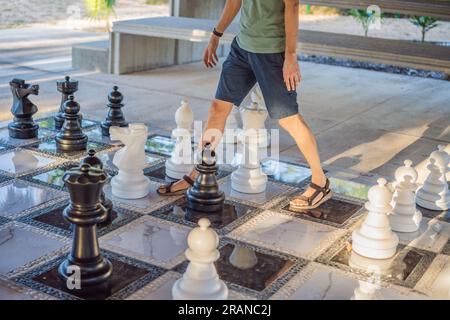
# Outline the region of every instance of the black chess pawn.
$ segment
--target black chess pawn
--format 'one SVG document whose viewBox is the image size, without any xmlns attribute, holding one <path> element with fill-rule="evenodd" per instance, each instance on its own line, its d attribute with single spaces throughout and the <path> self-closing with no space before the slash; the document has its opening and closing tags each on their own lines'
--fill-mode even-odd
<svg viewBox="0 0 450 320">
<path fill-rule="evenodd" d="M 62 178 L 70 194 L 70 203 L 63 211 L 63 216 L 68 222 L 72 224 L 73 235 L 71 251 L 67 257 L 60 265 L 58 271 L 60 278 L 67 284 L 72 284 L 78 280 L 79 288 L 85 292 L 90 292 L 91 289 L 97 290 L 109 290 L 109 280 L 112 274 L 112 265 L 110 261 L 101 254 L 98 242 L 97 228 L 97 224 L 103 222 L 107 217 L 107 212 L 100 202 L 100 193 L 107 178 L 103 171 L 97 168 L 90 167 L 87 163 L 80 167 L 74 168 L 66 172 Z"/>
<path fill-rule="evenodd" d="M 24 80 L 20 79 L 14 79 L 9 83 L 13 97 L 13 105 L 12 103 L 11 111 L 14 117 L 13 122 L 8 124 L 9 134 L 10 138 L 23 139 L 28 139 L 37 138 L 39 126 L 34 122 L 32 117 L 38 110 L 36 105 L 31 102 L 28 98 L 29 94 L 38 95 L 39 91 L 39 85 L 34 85 L 26 84 Z"/>
<path fill-rule="evenodd" d="M 96 151 L 92 149 L 91 148 L 88 152 L 88 156 L 82 159 L 80 163 L 80 165 L 87 164 L 91 166 L 92 167 L 97 168 L 101 170 L 103 170 L 103 164 L 101 160 L 96 156 Z M 114 218 L 113 215 L 114 214 L 113 209 L 113 204 L 111 200 L 107 198 L 104 191 L 102 190 L 100 197 L 101 204 L 106 208 L 108 215 L 107 219 L 100 225 L 102 226 L 111 223 Z M 105 171 L 105 175 L 107 175 L 106 173 Z"/>
<path fill-rule="evenodd" d="M 109 109 L 106 119 L 101 123 L 102 133 L 103 136 L 110 136 L 109 129 L 111 126 L 115 126 L 124 127 L 129 125 L 125 120 L 122 110 L 122 107 L 124 107 L 123 100 L 123 95 L 118 91 L 118 87 L 114 86 L 112 92 L 108 96 L 108 100 L 109 102 L 107 106 Z"/>
<path fill-rule="evenodd" d="M 67 75 L 64 80 L 57 81 L 57 89 L 62 95 L 59 110 L 54 117 L 54 125 L 56 130 L 60 130 L 62 128 L 64 121 L 64 105 L 70 95 L 73 95 L 78 89 L 78 81 L 70 79 Z M 79 114 L 80 124 L 82 118 L 81 114 Z"/>
<path fill-rule="evenodd" d="M 80 123 L 78 119 L 78 114 L 80 110 L 80 105 L 75 101 L 73 96 L 69 96 L 68 100 L 64 103 L 64 118 L 65 120 L 63 126 L 60 131 L 57 135 L 55 140 L 56 140 L 58 150 L 65 152 L 78 151 L 82 150 L 86 150 L 87 146 L 88 138 L 82 131 Z"/>
<path fill-rule="evenodd" d="M 187 203 L 187 209 L 197 212 L 212 213 L 222 213 L 225 197 L 224 192 L 219 189 L 218 183 L 216 177 L 217 168 L 216 163 L 215 153 L 211 148 L 211 143 L 206 143 L 204 148 L 201 153 L 201 163 L 196 165 L 196 169 L 199 173 L 192 187 L 188 189 L 186 193 Z"/>
</svg>

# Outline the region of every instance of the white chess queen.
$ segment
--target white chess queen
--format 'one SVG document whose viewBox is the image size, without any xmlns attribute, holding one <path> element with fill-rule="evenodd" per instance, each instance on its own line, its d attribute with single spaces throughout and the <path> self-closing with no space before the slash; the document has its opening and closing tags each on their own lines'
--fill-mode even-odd
<svg viewBox="0 0 450 320">
<path fill-rule="evenodd" d="M 118 174 L 111 179 L 112 194 L 117 197 L 127 199 L 136 199 L 144 197 L 148 194 L 150 183 L 148 177 L 144 176 L 143 171 L 146 165 L 145 145 L 148 134 L 148 130 L 146 124 L 137 123 L 131 124 L 127 127 L 110 127 L 111 140 L 120 140 L 125 146 L 121 149 L 117 151 L 113 159 L 113 163 L 119 170 Z"/>
</svg>

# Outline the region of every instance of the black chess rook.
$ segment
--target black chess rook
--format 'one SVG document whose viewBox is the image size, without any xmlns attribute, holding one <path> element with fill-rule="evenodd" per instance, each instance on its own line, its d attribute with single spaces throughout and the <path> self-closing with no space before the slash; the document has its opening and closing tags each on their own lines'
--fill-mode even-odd
<svg viewBox="0 0 450 320">
<path fill-rule="evenodd" d="M 68 171 L 63 175 L 63 180 L 70 194 L 70 203 L 63 211 L 63 216 L 68 222 L 72 224 L 73 235 L 71 251 L 67 257 L 59 266 L 58 271 L 60 278 L 66 284 L 78 281 L 78 289 L 88 292 L 92 289 L 95 290 L 109 290 L 109 280 L 111 277 L 113 269 L 111 262 L 101 254 L 98 242 L 97 225 L 107 219 L 107 210 L 101 205 L 100 196 L 103 186 L 107 179 L 103 170 L 84 164 L 81 166 Z M 75 278 L 78 274 L 79 280 Z"/>
<path fill-rule="evenodd" d="M 14 117 L 13 122 L 8 124 L 9 134 L 10 138 L 23 139 L 28 139 L 37 138 L 39 126 L 34 121 L 32 117 L 38 110 L 37 106 L 28 99 L 29 94 L 35 95 L 39 95 L 39 86 L 27 84 L 23 79 L 14 79 L 9 83 L 13 97 L 13 103 L 11 108 L 11 112 Z"/>
<path fill-rule="evenodd" d="M 216 177 L 217 168 L 216 163 L 215 153 L 211 148 L 211 143 L 206 143 L 201 155 L 201 162 L 195 166 L 199 174 L 194 182 L 193 186 L 187 190 L 186 196 L 187 200 L 187 210 L 201 213 L 222 213 L 224 204 L 225 197 L 224 192 L 219 189 L 218 183 Z"/>
<path fill-rule="evenodd" d="M 80 110 L 80 105 L 75 101 L 73 96 L 69 96 L 68 100 L 64 103 L 64 118 L 65 120 L 63 126 L 59 132 L 56 137 L 56 141 L 58 150 L 65 152 L 77 151 L 86 150 L 87 146 L 88 138 L 82 131 L 79 119 L 78 118 L 78 114 Z"/>
<path fill-rule="evenodd" d="M 81 160 L 80 165 L 87 164 L 91 166 L 92 167 L 97 168 L 101 170 L 103 170 L 103 162 L 96 155 L 96 151 L 92 149 L 91 148 L 88 152 L 88 156 L 86 157 Z M 111 200 L 107 198 L 104 191 L 102 190 L 100 197 L 100 201 L 107 211 L 107 219 L 103 222 L 102 222 L 100 226 L 111 223 L 113 219 L 113 204 Z M 104 172 L 107 177 L 107 174 L 104 170 Z"/>
<path fill-rule="evenodd" d="M 59 110 L 54 117 L 54 125 L 56 130 L 60 130 L 62 128 L 64 121 L 64 105 L 70 95 L 73 95 L 78 89 L 78 81 L 71 79 L 67 75 L 64 80 L 57 81 L 57 89 L 62 95 Z M 81 114 L 78 115 L 81 124 Z"/>
<path fill-rule="evenodd" d="M 108 102 L 107 107 L 109 108 L 107 116 L 105 120 L 101 124 L 102 131 L 102 135 L 108 137 L 110 136 L 109 129 L 112 126 L 124 127 L 129 126 L 125 119 L 123 113 L 122 109 L 124 106 L 123 102 L 123 97 L 122 93 L 118 91 L 118 87 L 114 86 L 112 92 L 108 96 Z"/>
</svg>

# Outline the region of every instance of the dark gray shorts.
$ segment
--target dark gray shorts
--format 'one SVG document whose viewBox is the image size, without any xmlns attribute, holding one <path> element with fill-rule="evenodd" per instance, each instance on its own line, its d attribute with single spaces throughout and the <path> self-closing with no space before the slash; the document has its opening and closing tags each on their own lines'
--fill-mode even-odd
<svg viewBox="0 0 450 320">
<path fill-rule="evenodd" d="M 224 62 L 215 98 L 219 100 L 230 102 L 237 106 L 239 106 L 257 81 L 261 89 L 269 115 L 273 119 L 279 119 L 294 115 L 298 113 L 297 95 L 296 91 L 288 91 L 285 85 L 282 72 L 284 60 L 284 53 L 267 54 L 259 53 L 252 53 L 240 48 L 235 38 L 232 43 L 230 52 L 227 58 Z"/>
</svg>

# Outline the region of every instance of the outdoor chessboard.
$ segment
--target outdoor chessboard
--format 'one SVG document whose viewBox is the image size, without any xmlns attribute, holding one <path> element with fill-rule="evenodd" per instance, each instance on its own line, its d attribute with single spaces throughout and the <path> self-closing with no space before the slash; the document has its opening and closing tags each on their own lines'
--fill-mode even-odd
<svg viewBox="0 0 450 320">
<path fill-rule="evenodd" d="M 448 212 L 434 212 L 422 209 L 424 217 L 420 230 L 414 234 L 399 233 L 400 243 L 397 254 L 392 260 L 392 273 L 376 278 L 367 266 L 377 265 L 378 261 L 360 257 L 358 267 L 352 264 L 351 233 L 361 222 L 366 213 L 364 206 L 369 185 L 331 177 L 334 198 L 319 208 L 301 213 L 289 212 L 289 200 L 304 189 L 310 181 L 310 170 L 303 165 L 267 160 L 263 162 L 263 169 L 269 176 L 267 191 L 259 195 L 244 195 L 231 190 L 230 177 L 232 167 L 224 165 L 219 167 L 218 180 L 227 197 L 223 216 L 211 223 L 220 236 L 220 258 L 216 263 L 217 271 L 230 290 L 230 299 L 351 299 L 359 286 L 369 283 L 375 285 L 376 297 L 384 299 L 406 299 L 449 298 L 450 258 L 450 216 Z M 151 180 L 151 190 L 147 197 L 136 200 L 125 200 L 113 197 L 109 184 L 105 185 L 105 192 L 114 202 L 114 219 L 111 224 L 99 226 L 99 239 L 103 254 L 113 262 L 112 294 L 85 297 L 81 291 L 67 289 L 59 280 L 57 273 L 58 264 L 67 256 L 71 242 L 71 226 L 62 218 L 62 210 L 68 205 L 69 197 L 62 181 L 62 176 L 66 170 L 77 165 L 86 153 L 59 154 L 56 150 L 52 117 L 37 120 L 40 126 L 38 139 L 27 140 L 9 139 L 7 128 L 0 128 L 0 299 L 171 299 L 171 287 L 186 269 L 187 263 L 184 254 L 187 235 L 197 222 L 184 217 L 185 201 L 183 196 L 162 197 L 156 194 L 156 188 L 166 181 L 164 163 L 175 143 L 170 137 L 150 133 L 146 146 L 148 165 L 144 172 Z M 89 139 L 89 148 L 96 149 L 110 177 L 118 173 L 112 162 L 113 155 L 121 146 L 102 137 L 98 122 L 84 119 L 83 128 Z"/>
</svg>

